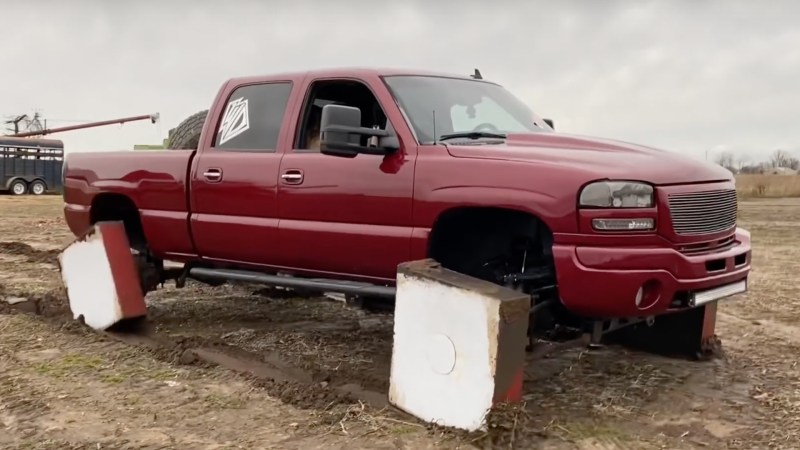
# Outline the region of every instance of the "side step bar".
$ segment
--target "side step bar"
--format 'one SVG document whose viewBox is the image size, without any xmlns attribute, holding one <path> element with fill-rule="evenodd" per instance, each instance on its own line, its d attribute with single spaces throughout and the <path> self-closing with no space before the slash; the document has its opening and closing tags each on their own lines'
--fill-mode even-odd
<svg viewBox="0 0 800 450">
<path fill-rule="evenodd" d="M 396 292 L 395 287 L 375 285 L 368 283 L 362 283 L 323 279 L 300 278 L 265 274 L 258 272 L 228 269 L 215 269 L 196 267 L 188 269 L 188 278 L 208 279 L 231 280 L 294 288 L 312 289 L 327 292 L 333 292 L 345 294 L 393 298 Z"/>
</svg>

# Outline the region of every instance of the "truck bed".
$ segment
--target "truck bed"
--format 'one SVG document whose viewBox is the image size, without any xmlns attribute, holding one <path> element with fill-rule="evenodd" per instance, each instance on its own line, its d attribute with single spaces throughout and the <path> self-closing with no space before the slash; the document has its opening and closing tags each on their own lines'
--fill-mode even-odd
<svg viewBox="0 0 800 450">
<path fill-rule="evenodd" d="M 160 151 L 131 151 L 70 153 L 66 157 L 64 186 L 65 218 L 72 232 L 76 234 L 82 234 L 91 224 L 90 209 L 93 203 L 99 201 L 124 202 L 123 196 L 132 201 L 141 216 L 142 225 L 148 236 L 152 236 L 150 244 L 157 252 L 160 247 L 190 254 L 193 250 L 188 230 L 187 175 L 194 150 L 164 150 Z"/>
</svg>

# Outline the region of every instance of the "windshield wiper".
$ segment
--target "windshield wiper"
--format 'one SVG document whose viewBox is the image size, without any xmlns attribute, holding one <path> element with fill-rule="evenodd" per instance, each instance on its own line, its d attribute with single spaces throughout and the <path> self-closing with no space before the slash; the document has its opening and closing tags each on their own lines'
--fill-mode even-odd
<svg viewBox="0 0 800 450">
<path fill-rule="evenodd" d="M 439 139 L 441 141 L 450 139 L 461 138 L 475 139 L 486 138 L 491 138 L 504 139 L 508 137 L 504 134 L 478 131 L 474 131 L 472 132 L 465 132 L 446 134 L 442 135 Z"/>
</svg>

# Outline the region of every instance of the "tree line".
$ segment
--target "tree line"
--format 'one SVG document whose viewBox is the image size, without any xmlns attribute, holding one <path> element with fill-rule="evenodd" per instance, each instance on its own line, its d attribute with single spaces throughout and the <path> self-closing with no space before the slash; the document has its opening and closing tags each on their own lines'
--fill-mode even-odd
<svg viewBox="0 0 800 450">
<path fill-rule="evenodd" d="M 780 169 L 794 171 L 800 171 L 800 160 L 785 150 L 779 149 L 773 152 L 768 160 L 759 162 L 752 162 L 747 156 L 738 156 L 731 152 L 723 152 L 715 157 L 715 162 L 725 168 L 734 173 L 751 174 L 761 174 L 773 172 Z"/>
</svg>

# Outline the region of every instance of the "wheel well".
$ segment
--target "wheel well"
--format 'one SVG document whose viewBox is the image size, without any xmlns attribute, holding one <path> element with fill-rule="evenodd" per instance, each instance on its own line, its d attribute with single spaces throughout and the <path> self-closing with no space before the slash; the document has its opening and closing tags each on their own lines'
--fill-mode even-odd
<svg viewBox="0 0 800 450">
<path fill-rule="evenodd" d="M 18 176 L 8 180 L 7 183 L 6 187 L 9 188 L 16 182 L 18 181 L 22 181 L 23 182 L 27 185 L 30 184 L 22 177 Z"/>
<path fill-rule="evenodd" d="M 139 212 L 135 204 L 129 197 L 119 194 L 101 194 L 94 199 L 90 210 L 90 220 L 92 225 L 101 221 L 123 221 L 131 246 L 135 249 L 141 251 L 146 251 L 146 241 Z"/>
<path fill-rule="evenodd" d="M 458 270 L 462 261 L 468 260 L 475 251 L 484 251 L 488 247 L 501 242 L 509 242 L 516 237 L 524 237 L 535 243 L 540 257 L 547 261 L 552 260 L 552 233 L 548 226 L 539 218 L 526 212 L 502 208 L 486 207 L 465 207 L 447 211 L 438 218 L 433 227 L 428 247 L 428 256 L 440 262 L 446 267 Z"/>
</svg>

